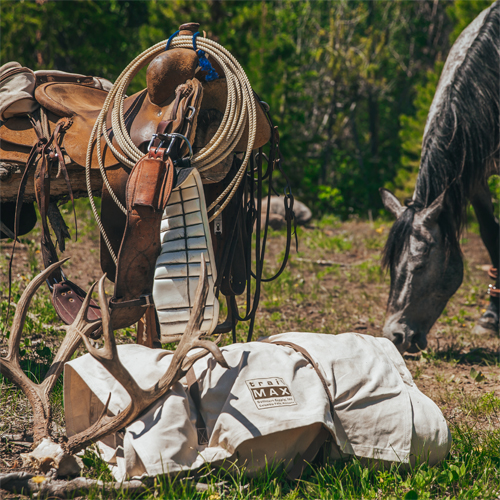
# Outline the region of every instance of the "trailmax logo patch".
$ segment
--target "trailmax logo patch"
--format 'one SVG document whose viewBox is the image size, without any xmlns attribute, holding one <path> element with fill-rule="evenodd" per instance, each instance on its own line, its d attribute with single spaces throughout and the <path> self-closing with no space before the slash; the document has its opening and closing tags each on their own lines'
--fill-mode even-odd
<svg viewBox="0 0 500 500">
<path fill-rule="evenodd" d="M 263 409 L 282 406 L 289 406 L 297 404 L 294 399 L 288 387 L 281 378 L 263 378 L 245 381 L 251 393 L 254 401 L 258 409 Z"/>
</svg>

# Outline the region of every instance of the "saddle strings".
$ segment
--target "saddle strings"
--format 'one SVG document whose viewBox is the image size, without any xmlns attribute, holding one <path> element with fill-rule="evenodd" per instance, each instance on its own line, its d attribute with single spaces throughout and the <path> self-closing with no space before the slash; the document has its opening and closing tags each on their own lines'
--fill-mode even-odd
<svg viewBox="0 0 500 500">
<path fill-rule="evenodd" d="M 196 42 L 197 46 L 215 59 L 223 70 L 226 79 L 228 95 L 225 113 L 217 132 L 207 145 L 192 158 L 191 164 L 201 172 L 205 171 L 218 164 L 233 152 L 243 133 L 247 122 L 249 131 L 246 152 L 240 168 L 228 186 L 208 208 L 207 212 L 215 211 L 209 218 L 210 223 L 224 210 L 238 189 L 244 177 L 254 144 L 256 132 L 256 107 L 252 88 L 244 71 L 233 55 L 218 43 L 203 37 L 197 37 Z M 104 166 L 100 136 L 103 135 L 108 146 L 116 158 L 124 164 L 132 168 L 144 155 L 133 143 L 127 130 L 124 117 L 124 109 L 125 93 L 131 81 L 141 68 L 165 50 L 166 40 L 153 46 L 135 58 L 123 71 L 108 94 L 101 111 L 94 125 L 89 141 L 86 158 L 86 183 L 92 210 L 104 240 L 116 265 L 117 259 L 105 232 L 93 199 L 90 178 L 90 172 L 94 142 L 100 171 L 104 182 L 111 196 L 119 208 L 126 214 L 126 209 L 119 201 L 108 182 Z M 192 36 L 178 36 L 170 41 L 170 47 L 193 48 Z M 112 131 L 118 144 L 124 154 L 120 153 L 113 145 L 106 128 L 106 118 L 111 108 Z"/>
</svg>

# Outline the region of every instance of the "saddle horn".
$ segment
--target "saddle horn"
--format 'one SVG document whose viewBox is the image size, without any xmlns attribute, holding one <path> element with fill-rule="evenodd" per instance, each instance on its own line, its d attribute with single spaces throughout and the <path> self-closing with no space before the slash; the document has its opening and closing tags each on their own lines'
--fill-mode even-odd
<svg viewBox="0 0 500 500">
<path fill-rule="evenodd" d="M 194 78 L 196 70 L 199 64 L 198 56 L 194 50 L 182 48 L 172 48 L 154 58 L 147 69 L 147 89 L 150 100 L 154 104 L 159 105 L 163 103 L 174 94 L 176 88 L 190 79 Z M 179 31 L 179 35 L 184 35 L 191 36 L 198 31 L 200 25 L 197 23 L 187 23 L 180 26 Z"/>
</svg>

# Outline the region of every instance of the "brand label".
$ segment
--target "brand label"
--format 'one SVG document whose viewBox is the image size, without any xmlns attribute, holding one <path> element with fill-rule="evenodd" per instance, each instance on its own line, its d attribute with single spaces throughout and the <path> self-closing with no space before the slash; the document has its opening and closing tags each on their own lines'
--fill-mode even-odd
<svg viewBox="0 0 500 500">
<path fill-rule="evenodd" d="M 282 406 L 291 406 L 297 404 L 294 399 L 288 387 L 281 378 L 264 378 L 260 379 L 255 379 L 246 381 L 247 386 L 258 409 L 263 409 Z"/>
</svg>

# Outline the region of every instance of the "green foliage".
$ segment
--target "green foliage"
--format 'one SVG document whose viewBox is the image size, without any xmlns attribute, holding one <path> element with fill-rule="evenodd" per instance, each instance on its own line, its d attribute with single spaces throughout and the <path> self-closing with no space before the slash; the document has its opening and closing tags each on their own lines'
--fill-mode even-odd
<svg viewBox="0 0 500 500">
<path fill-rule="evenodd" d="M 2 62 L 16 60 L 33 69 L 50 68 L 103 76 L 113 80 L 138 53 L 170 36 L 182 22 L 198 21 L 209 36 L 219 42 L 235 55 L 245 70 L 256 92 L 270 105 L 273 118 L 279 127 L 284 162 L 295 192 L 319 215 L 333 212 L 344 218 L 382 209 L 377 189 L 396 178 L 395 185 L 409 186 L 418 156 L 418 145 L 425 120 L 425 106 L 414 98 L 426 89 L 431 92 L 429 72 L 437 71 L 436 62 L 444 59 L 449 47 L 449 34 L 470 19 L 482 3 L 457 0 L 456 6 L 438 2 L 379 1 L 369 2 L 340 0 L 336 2 L 283 0 L 274 2 L 193 0 L 135 2 L 114 0 L 106 1 L 1 1 Z M 145 69 L 132 82 L 129 94 L 145 86 Z"/>
<path fill-rule="evenodd" d="M 401 127 L 399 134 L 402 152 L 400 160 L 401 165 L 393 179 L 386 183 L 387 188 L 393 190 L 398 198 L 408 198 L 412 195 L 419 169 L 422 140 L 428 112 L 432 103 L 447 52 L 443 56 L 439 55 L 432 69 L 427 71 L 421 81 L 416 83 L 413 90 L 414 94 L 413 108 L 409 114 L 400 115 Z M 465 28 L 485 9 L 490 6 L 492 2 L 481 0 L 457 0 L 447 6 L 446 13 L 453 27 L 449 37 L 449 43 L 450 47 Z M 496 209 L 498 213 L 498 195 L 492 188 L 492 192 L 496 205 Z M 498 186 L 498 182 L 490 181 L 490 188 Z"/>
<path fill-rule="evenodd" d="M 394 192 L 394 194 L 400 198 L 407 198 L 411 197 L 416 181 L 420 164 L 420 159 L 423 135 L 427 117 L 438 83 L 440 74 L 445 64 L 441 61 L 436 61 L 434 68 L 426 72 L 426 81 L 421 83 L 417 83 L 415 87 L 414 112 L 408 115 L 401 115 L 401 129 L 399 133 L 402 151 L 401 158 L 401 168 L 398 169 L 394 178 L 386 184 L 387 188 Z"/>
<path fill-rule="evenodd" d="M 492 2 L 488 0 L 456 0 L 447 7 L 446 11 L 454 26 L 452 33 L 450 35 L 450 43 L 453 44 L 463 30 L 484 10 L 492 5 Z"/>
<path fill-rule="evenodd" d="M 492 195 L 492 199 L 493 203 L 495 216 L 500 219 L 500 175 L 494 175 L 489 178 L 489 185 L 490 191 Z"/>
<path fill-rule="evenodd" d="M 101 1 L 80 0 L 76 2 L 70 1 L 53 2 L 29 1 L 1 1 L 1 24 L 2 40 L 1 57 L 2 63 L 15 60 L 32 69 L 54 69 L 101 76 L 114 80 L 131 60 L 141 51 L 138 40 L 137 28 L 147 22 L 147 4 L 143 2 Z"/>
</svg>

